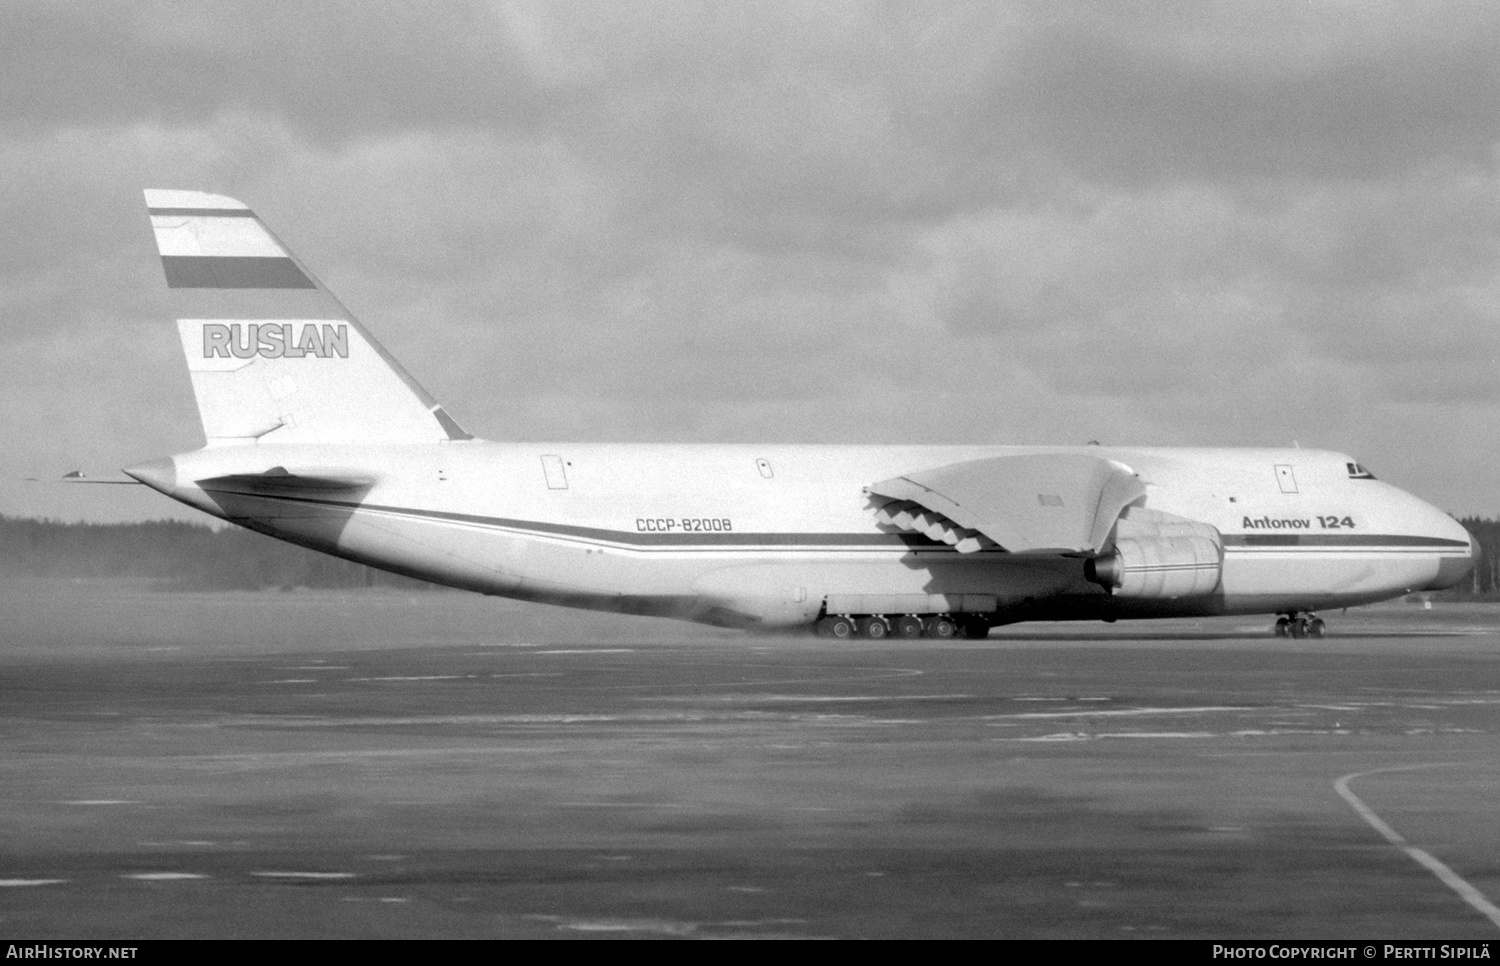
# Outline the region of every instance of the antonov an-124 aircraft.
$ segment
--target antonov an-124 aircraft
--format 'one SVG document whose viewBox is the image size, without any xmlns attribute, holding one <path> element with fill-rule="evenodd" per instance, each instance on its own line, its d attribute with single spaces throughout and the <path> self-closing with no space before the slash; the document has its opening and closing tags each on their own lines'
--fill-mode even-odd
<svg viewBox="0 0 1500 966">
<path fill-rule="evenodd" d="M 1315 612 L 1452 586 L 1469 572 L 1478 549 L 1464 529 L 1442 511 L 1378 479 L 1345 454 L 1301 449 L 1218 449 L 1031 446 L 683 445 L 488 442 L 467 433 L 247 207 L 233 198 L 193 191 L 147 190 L 145 196 L 206 438 L 204 448 L 127 468 L 134 479 L 217 518 L 287 541 L 382 569 L 476 592 L 559 605 L 747 628 L 812 628 L 835 637 L 981 637 L 994 625 L 1027 620 L 1101 620 L 1265 613 L 1283 636 L 1321 636 L 1325 625 Z"/>
</svg>

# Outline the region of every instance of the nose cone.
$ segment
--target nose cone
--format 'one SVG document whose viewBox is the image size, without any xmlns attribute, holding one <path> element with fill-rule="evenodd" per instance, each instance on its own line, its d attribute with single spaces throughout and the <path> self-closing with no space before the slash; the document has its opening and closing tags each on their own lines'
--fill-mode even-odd
<svg viewBox="0 0 1500 966">
<path fill-rule="evenodd" d="M 1481 555 L 1481 548 L 1477 541 L 1465 531 L 1464 535 L 1468 542 L 1468 553 L 1463 555 L 1455 554 L 1442 557 L 1439 561 L 1437 575 L 1423 590 L 1441 590 L 1454 586 L 1467 578 L 1473 570 Z"/>
</svg>

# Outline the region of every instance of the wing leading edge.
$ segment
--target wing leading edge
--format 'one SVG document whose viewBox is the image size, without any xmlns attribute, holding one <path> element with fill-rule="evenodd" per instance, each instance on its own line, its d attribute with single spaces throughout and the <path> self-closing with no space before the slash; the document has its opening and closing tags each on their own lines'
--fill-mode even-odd
<svg viewBox="0 0 1500 966">
<path fill-rule="evenodd" d="M 1145 485 L 1131 469 L 1113 460 L 1084 454 L 1045 453 L 998 457 L 952 464 L 899 476 L 867 487 L 867 492 L 883 502 L 877 513 L 883 522 L 953 544 L 961 552 L 972 552 L 996 545 L 1013 553 L 1097 553 L 1103 550 L 1123 509 L 1146 495 Z"/>
</svg>

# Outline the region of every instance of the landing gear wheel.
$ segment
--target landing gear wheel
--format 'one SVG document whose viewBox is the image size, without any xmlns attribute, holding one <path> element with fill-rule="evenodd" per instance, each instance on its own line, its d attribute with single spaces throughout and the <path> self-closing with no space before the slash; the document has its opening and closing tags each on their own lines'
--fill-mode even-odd
<svg viewBox="0 0 1500 966">
<path fill-rule="evenodd" d="M 958 630 L 957 626 L 951 618 L 943 615 L 939 615 L 928 620 L 926 624 L 925 631 L 927 637 L 937 639 L 951 639 L 956 636 Z"/>
<path fill-rule="evenodd" d="M 867 638 L 876 640 L 885 638 L 890 632 L 889 628 L 880 616 L 870 616 L 859 619 L 856 626 L 860 635 Z"/>
<path fill-rule="evenodd" d="M 892 624 L 892 632 L 896 637 L 906 639 L 913 639 L 921 637 L 924 631 L 924 626 L 921 619 L 912 615 L 906 615 L 897 618 Z"/>
<path fill-rule="evenodd" d="M 1309 623 L 1305 617 L 1298 617 L 1292 621 L 1290 626 L 1291 636 L 1296 639 L 1302 639 L 1308 637 L 1308 631 Z"/>
<path fill-rule="evenodd" d="M 841 640 L 847 640 L 853 637 L 855 633 L 855 625 L 848 617 L 837 615 L 831 615 L 820 620 L 817 625 L 820 636 Z"/>
<path fill-rule="evenodd" d="M 1292 622 L 1290 618 L 1283 616 L 1278 618 L 1274 626 L 1274 633 L 1277 638 L 1286 638 L 1291 636 L 1291 628 Z"/>
<path fill-rule="evenodd" d="M 1319 639 L 1324 638 L 1326 631 L 1326 626 L 1324 621 L 1320 618 L 1312 618 L 1308 623 L 1306 632 L 1308 637 Z"/>
</svg>

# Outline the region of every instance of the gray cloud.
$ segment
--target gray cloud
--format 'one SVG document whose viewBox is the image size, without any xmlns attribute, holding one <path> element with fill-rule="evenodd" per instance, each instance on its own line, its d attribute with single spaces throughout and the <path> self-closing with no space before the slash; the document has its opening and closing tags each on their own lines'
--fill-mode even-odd
<svg viewBox="0 0 1500 966">
<path fill-rule="evenodd" d="M 323 142 L 434 124 L 525 124 L 545 111 L 545 95 L 533 85 L 507 40 L 502 23 L 481 4 L 448 3 L 427 7 L 388 2 L 279 4 L 254 1 L 189 5 L 170 2 L 61 4 L 20 0 L 0 8 L 0 57 L 6 65 L 7 82 L 0 91 L 0 118 L 22 130 L 129 123 L 191 125 L 209 122 L 225 111 L 275 114 L 307 137 Z"/>
<path fill-rule="evenodd" d="M 245 198 L 470 428 L 500 438 L 1044 441 L 1301 443 L 1352 448 L 1456 508 L 1492 511 L 1500 445 L 1480 441 L 1497 402 L 1496 103 L 1500 24 L 1489 5 L 697 4 L 496 3 L 417 8 L 399 4 L 7 4 L 0 7 L 0 400 L 11 475 L 136 459 L 195 446 L 195 418 L 138 192 L 145 186 L 205 188 Z M 47 500 L 0 489 L 0 512 L 47 512 Z M 1441 444 L 1464 454 L 1445 472 Z"/>
<path fill-rule="evenodd" d="M 1491 4 L 1318 6 L 1301 4 L 1167 5 L 1157 17 L 1101 16 L 1099 6 L 1064 18 L 1025 47 L 1010 67 L 1009 82 L 995 91 L 994 112 L 1024 117 L 1026 132 L 1050 157 L 1084 176 L 1129 185 L 1184 178 L 1376 177 L 1420 167 L 1439 156 L 1476 163 L 1486 162 L 1498 129 L 1492 106 L 1500 92 L 1500 13 Z"/>
</svg>

